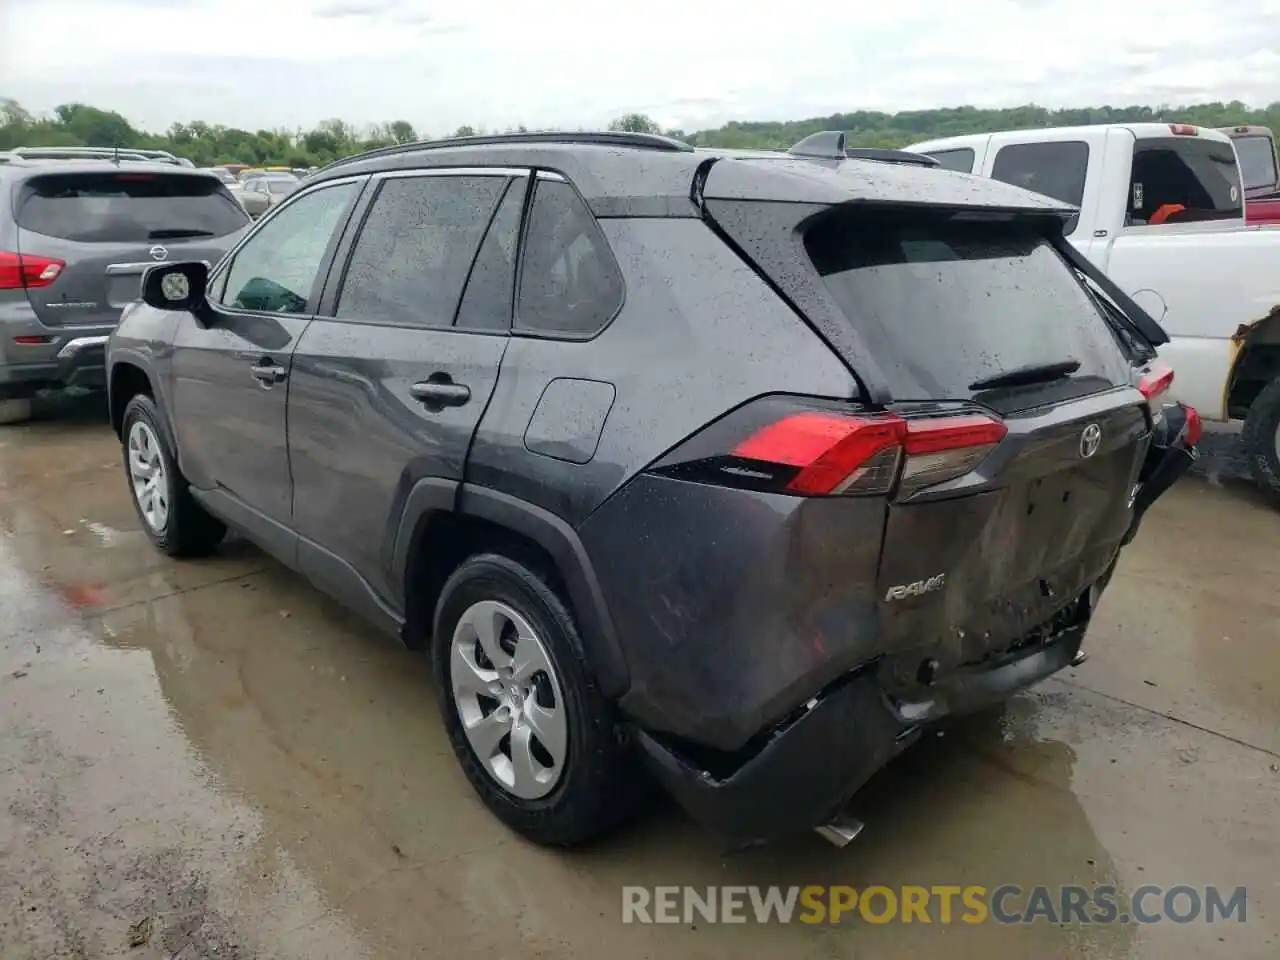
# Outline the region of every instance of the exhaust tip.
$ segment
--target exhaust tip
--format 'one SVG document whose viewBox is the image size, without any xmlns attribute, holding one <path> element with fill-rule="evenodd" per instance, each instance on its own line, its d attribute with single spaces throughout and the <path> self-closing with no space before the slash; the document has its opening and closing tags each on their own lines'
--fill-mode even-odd
<svg viewBox="0 0 1280 960">
<path fill-rule="evenodd" d="M 847 846 L 864 828 L 865 824 L 861 821 L 851 817 L 843 817 L 835 821 L 815 828 L 815 832 L 824 839 L 839 848 Z"/>
</svg>

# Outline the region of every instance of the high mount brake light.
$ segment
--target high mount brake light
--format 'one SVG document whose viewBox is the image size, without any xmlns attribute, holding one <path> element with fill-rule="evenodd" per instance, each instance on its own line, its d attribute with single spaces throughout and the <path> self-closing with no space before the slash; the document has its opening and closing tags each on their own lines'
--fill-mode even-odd
<svg viewBox="0 0 1280 960">
<path fill-rule="evenodd" d="M 888 493 L 901 477 L 901 490 L 908 493 L 967 473 L 1007 434 L 1007 427 L 995 418 L 979 414 L 908 419 L 895 414 L 845 415 L 827 412 L 809 411 L 791 414 L 765 426 L 732 448 L 731 456 L 740 460 L 790 467 L 796 471 L 782 486 L 786 492 L 815 495 Z"/>
<path fill-rule="evenodd" d="M 32 289 L 47 286 L 57 279 L 65 266 L 65 261 L 34 255 L 0 251 L 0 290 Z"/>
<path fill-rule="evenodd" d="M 1178 123 L 1171 123 L 1168 125 L 1172 134 L 1176 136 L 1194 136 L 1198 134 L 1198 128 L 1192 124 Z"/>
<path fill-rule="evenodd" d="M 1138 389 L 1148 401 L 1152 402 L 1169 390 L 1174 380 L 1174 370 L 1166 366 L 1153 366 L 1141 375 L 1138 382 Z"/>
</svg>

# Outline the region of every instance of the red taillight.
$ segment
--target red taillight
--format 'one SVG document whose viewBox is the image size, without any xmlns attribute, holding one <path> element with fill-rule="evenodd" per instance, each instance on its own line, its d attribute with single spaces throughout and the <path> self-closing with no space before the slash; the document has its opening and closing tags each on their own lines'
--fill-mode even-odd
<svg viewBox="0 0 1280 960">
<path fill-rule="evenodd" d="M 49 335 L 23 335 L 13 337 L 14 342 L 21 345 L 41 345 L 52 342 L 53 337 Z"/>
<path fill-rule="evenodd" d="M 893 414 L 854 416 L 812 411 L 789 415 L 759 430 L 733 448 L 732 457 L 796 468 L 797 472 L 785 484 L 785 491 L 804 494 L 887 493 L 901 476 L 901 489 L 906 493 L 962 475 L 972 469 L 1008 432 L 1003 422 L 979 414 L 933 418 L 906 418 Z"/>
<path fill-rule="evenodd" d="M 1169 390 L 1174 380 L 1174 370 L 1165 366 L 1151 368 L 1140 376 L 1138 383 L 1138 389 L 1150 403 Z"/>
<path fill-rule="evenodd" d="M 1189 446 L 1195 446 L 1202 437 L 1202 418 L 1196 409 L 1188 405 L 1184 405 L 1186 420 L 1184 431 L 1186 441 Z"/>
<path fill-rule="evenodd" d="M 1172 134 L 1176 136 L 1194 136 L 1198 134 L 1198 130 L 1196 126 L 1190 124 L 1180 123 L 1170 123 L 1169 128 Z"/>
<path fill-rule="evenodd" d="M 46 287 L 57 278 L 65 266 L 65 261 L 45 257 L 0 251 L 0 290 Z"/>
<path fill-rule="evenodd" d="M 800 493 L 828 494 L 842 491 L 857 479 L 858 469 L 883 451 L 897 448 L 906 433 L 905 421 L 893 415 L 857 417 L 817 412 L 807 412 L 792 415 L 765 427 L 735 447 L 731 454 L 739 458 L 796 467 L 800 470 L 786 485 L 786 489 Z"/>
</svg>

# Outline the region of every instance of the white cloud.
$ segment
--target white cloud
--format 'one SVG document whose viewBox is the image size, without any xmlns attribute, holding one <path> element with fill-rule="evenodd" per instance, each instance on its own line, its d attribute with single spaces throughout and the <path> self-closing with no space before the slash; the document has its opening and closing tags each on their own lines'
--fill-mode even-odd
<svg viewBox="0 0 1280 960">
<path fill-rule="evenodd" d="M 462 0 L 110 0 L 0 0 L 0 92 L 40 111 L 73 99 L 117 109 L 145 128 L 160 129 L 177 120 L 201 119 L 250 128 L 308 126 L 333 115 L 358 123 L 402 118 L 438 134 L 462 125 L 595 126 L 624 111 L 643 110 L 666 124 L 692 129 L 734 119 L 789 119 L 861 108 L 893 110 L 964 104 L 991 106 L 1034 102 L 1051 106 L 1241 100 L 1262 105 L 1280 96 L 1280 0 L 897 0 L 891 3 L 820 0 L 795 3 L 665 0 L 620 5 L 588 0 L 509 0 L 480 4 Z"/>
</svg>

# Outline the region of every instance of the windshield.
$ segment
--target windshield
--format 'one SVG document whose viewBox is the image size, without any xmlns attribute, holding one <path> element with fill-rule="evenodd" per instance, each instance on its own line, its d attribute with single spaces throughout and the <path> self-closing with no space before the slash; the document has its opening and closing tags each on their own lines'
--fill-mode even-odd
<svg viewBox="0 0 1280 960">
<path fill-rule="evenodd" d="M 268 190 L 271 194 L 280 195 L 286 195 L 292 192 L 297 188 L 298 184 L 296 180 L 271 179 L 266 181 Z"/>
<path fill-rule="evenodd" d="M 1239 162 L 1242 180 L 1246 189 L 1275 186 L 1280 179 L 1277 171 L 1273 140 L 1269 137 L 1261 135 L 1251 135 L 1235 138 L 1234 143 Z"/>
<path fill-rule="evenodd" d="M 120 173 L 88 174 L 51 174 L 31 179 L 17 208 L 16 219 L 21 228 L 41 235 L 85 242 L 144 242 L 160 236 L 226 236 L 247 224 L 247 215 L 218 181 L 208 176 Z"/>
<path fill-rule="evenodd" d="M 936 214 L 913 214 L 900 210 L 881 213 L 838 213 L 820 221 L 805 234 L 806 249 L 834 299 L 880 361 L 895 398 L 911 400 L 968 399 L 975 395 L 970 385 L 1019 369 L 1076 361 L 1081 365 L 1070 377 L 1075 393 L 1094 392 L 1126 381 L 1128 367 L 1115 338 L 1097 306 L 1035 222 L 967 222 Z"/>
</svg>

